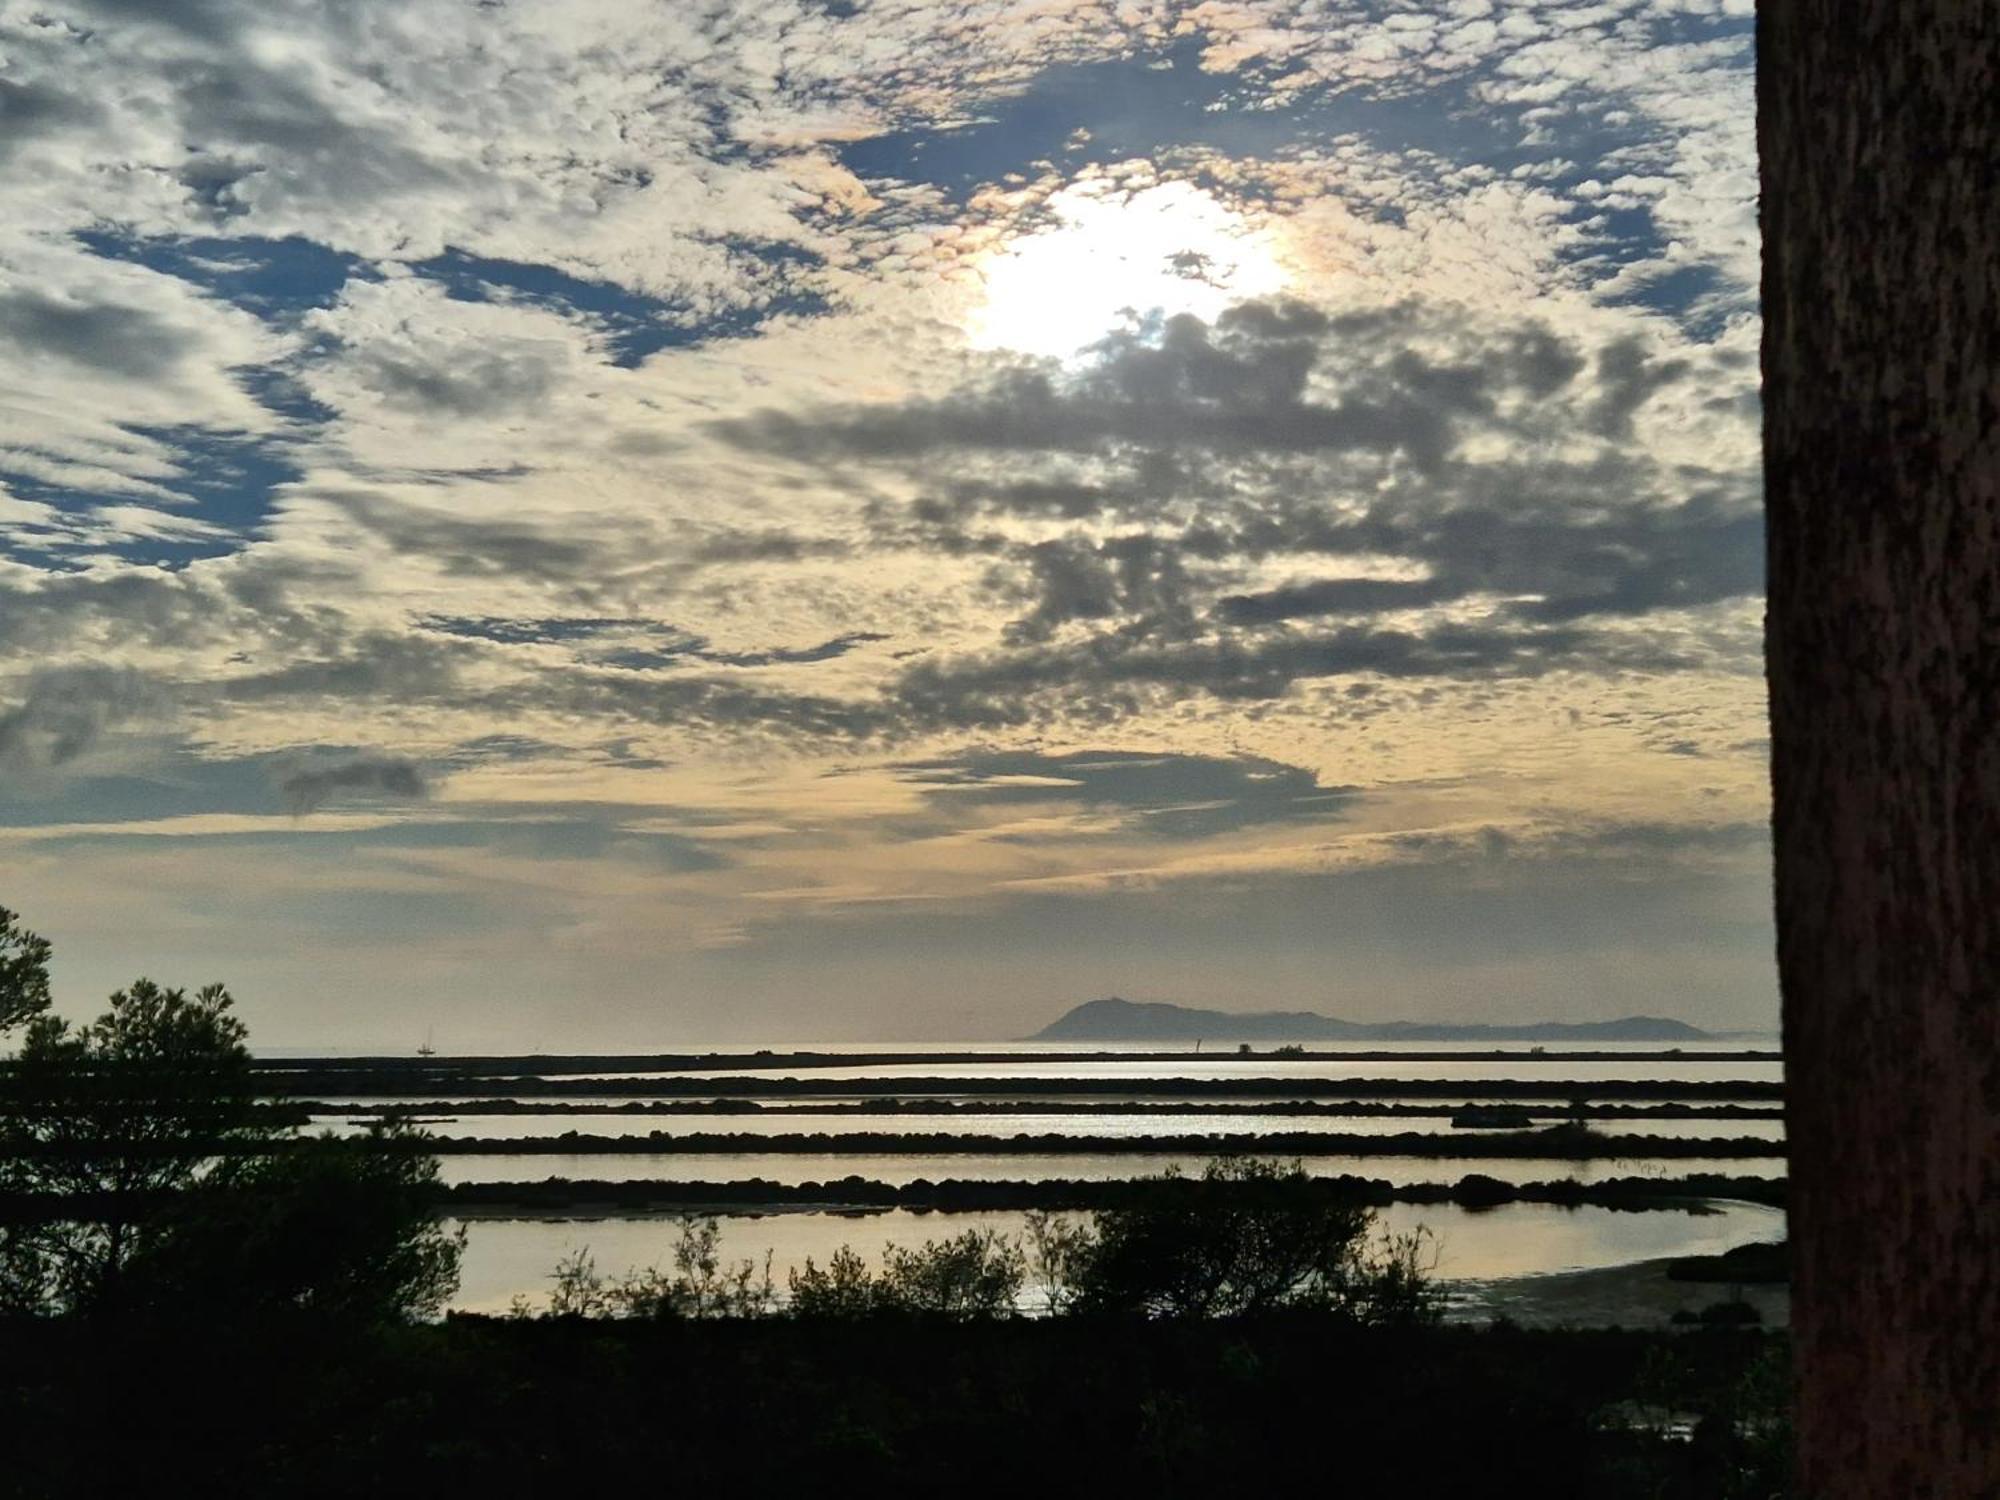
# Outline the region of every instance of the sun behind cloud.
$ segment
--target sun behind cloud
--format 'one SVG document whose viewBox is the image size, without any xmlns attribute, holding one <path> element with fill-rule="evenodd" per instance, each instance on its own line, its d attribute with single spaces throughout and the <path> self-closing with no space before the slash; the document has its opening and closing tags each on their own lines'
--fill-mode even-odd
<svg viewBox="0 0 2000 1500">
<path fill-rule="evenodd" d="M 1004 242 L 979 267 L 985 291 L 969 318 L 968 337 L 973 346 L 1067 359 L 1133 319 L 1187 313 L 1209 320 L 1230 304 L 1279 293 L 1288 282 L 1271 234 L 1190 182 L 1171 181 L 1133 191 L 1098 183 L 1076 184 L 1053 195 L 1044 208 L 1052 223 Z"/>
</svg>

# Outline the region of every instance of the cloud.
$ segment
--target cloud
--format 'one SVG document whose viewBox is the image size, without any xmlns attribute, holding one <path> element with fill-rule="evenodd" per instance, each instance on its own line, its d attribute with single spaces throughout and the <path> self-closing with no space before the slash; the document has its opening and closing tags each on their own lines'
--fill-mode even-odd
<svg viewBox="0 0 2000 1500">
<path fill-rule="evenodd" d="M 1568 920 L 1530 865 L 1559 829 L 1661 824 L 1620 869 L 1694 858 L 1670 833 L 1691 817 L 1756 820 L 1763 796 L 1755 602 L 1760 572 L 1750 22 L 1729 5 L 1608 8 L 1571 0 L 1508 13 L 1234 0 L 1179 6 L 509 5 L 407 0 L 275 8 L 245 0 L 56 0 L 0 18 L 0 682 L 1 822 L 96 829 L 18 877 L 159 916 L 146 941 L 174 936 L 161 891 L 242 889 L 248 865 L 270 912 L 408 938 L 496 933 L 534 906 L 533 953 L 578 969 L 523 993 L 609 993 L 661 952 L 733 943 L 766 955 L 791 912 L 923 904 L 976 913 L 1043 891 L 986 968 L 1053 930 L 1098 943 L 1070 893 L 1173 883 L 1260 933 L 1253 872 L 1416 858 L 1388 836 L 1431 837 L 1471 882 L 1523 878 L 1520 904 Z M 1105 300 L 1006 303 L 1001 272 L 1029 245 L 1076 255 Z M 291 826 L 273 802 L 273 768 L 292 807 L 413 796 L 448 770 L 453 799 Z M 1176 898 L 1132 898 L 1127 957 L 1187 919 Z M 1277 931 L 1295 953 L 1325 948 L 1304 876 Z M 115 829 L 174 818 L 179 854 L 121 848 Z M 1270 974 L 1241 933 L 1211 978 Z M 767 974 L 767 998 L 812 973 L 811 954 Z M 882 964 L 909 962 L 889 923 L 868 935 Z M 299 987 L 289 946 L 270 988 Z"/>
<path fill-rule="evenodd" d="M 1120 832 L 1158 839 L 1198 839 L 1277 822 L 1312 823 L 1342 818 L 1360 793 L 1354 787 L 1322 786 L 1312 770 L 1254 756 L 1223 757 L 1110 750 L 1090 750 L 1056 754 L 1025 751 L 980 751 L 956 757 L 891 763 L 888 769 L 918 787 L 940 808 L 1076 806 L 1117 817 Z"/>
<path fill-rule="evenodd" d="M 171 699 L 161 684 L 134 670 L 106 667 L 70 667 L 36 672 L 27 679 L 22 702 L 0 714 L 0 766 L 21 771 L 65 766 L 95 748 L 107 731 L 129 721 L 162 715 L 170 710 Z"/>
<path fill-rule="evenodd" d="M 345 762 L 295 771 L 281 777 L 277 784 L 295 817 L 311 813 L 342 794 L 374 795 L 419 801 L 429 796 L 429 787 L 420 767 L 413 761 L 391 757 L 359 757 Z"/>
</svg>

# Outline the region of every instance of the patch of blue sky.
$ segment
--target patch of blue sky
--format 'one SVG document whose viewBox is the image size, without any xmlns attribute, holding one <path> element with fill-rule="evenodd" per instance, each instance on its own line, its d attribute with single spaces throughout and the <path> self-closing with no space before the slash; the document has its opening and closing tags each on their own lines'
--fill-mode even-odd
<svg viewBox="0 0 2000 1500">
<path fill-rule="evenodd" d="M 1644 276 L 1630 289 L 1605 299 L 1611 305 L 1637 305 L 1673 318 L 1689 335 L 1706 342 L 1722 332 L 1734 308 L 1722 272 L 1712 264 L 1694 263 L 1668 268 L 1655 275 Z"/>
<path fill-rule="evenodd" d="M 687 302 L 639 293 L 614 283 L 584 279 L 547 265 L 481 257 L 457 248 L 411 266 L 413 272 L 442 284 L 448 296 L 461 301 L 508 301 L 546 308 L 592 323 L 605 335 L 615 366 L 631 368 L 659 350 L 754 333 L 777 314 L 806 315 L 826 310 L 826 300 L 811 289 L 793 285 L 792 274 L 812 269 L 819 257 L 797 246 L 743 241 L 730 246 L 748 264 L 745 285 L 758 288 L 761 294 L 745 303 L 703 317 Z"/>
<path fill-rule="evenodd" d="M 212 814 L 266 814 L 286 806 L 276 780 L 291 765 L 272 755 L 208 760 L 176 746 L 147 757 L 145 770 L 90 773 L 74 763 L 70 767 L 11 774 L 0 779 L 0 826 L 42 827 L 72 823 L 124 823 Z"/>
<path fill-rule="evenodd" d="M 292 323 L 307 311 L 333 306 L 350 279 L 381 279 L 366 259 L 302 238 L 137 236 L 105 230 L 79 232 L 75 238 L 97 256 L 137 264 L 195 285 L 207 293 L 275 324 Z"/>
<path fill-rule="evenodd" d="M 1422 92 L 1330 85 L 1289 94 L 1280 108 L 1269 106 L 1257 69 L 1224 75 L 1202 70 L 1200 38 L 1183 38 L 1160 52 L 1100 63 L 1061 64 L 1045 69 L 1020 94 L 991 102 L 970 122 L 944 127 L 924 124 L 848 143 L 838 148 L 843 162 L 860 177 L 928 184 L 963 198 L 981 186 L 1031 171 L 1042 161 L 1070 168 L 1137 158 L 1162 159 L 1182 148 L 1199 147 L 1239 158 L 1270 157 L 1352 136 L 1379 150 L 1431 156 L 1450 164 L 1480 163 L 1501 170 L 1563 153 L 1529 141 L 1522 115 L 1528 107 L 1496 106 L 1481 96 L 1484 70 L 1444 79 Z"/>
<path fill-rule="evenodd" d="M 218 555 L 233 549 L 255 532 L 268 513 L 272 495 L 281 486 L 299 479 L 303 473 L 287 440 L 230 435 L 197 428 L 131 427 L 127 429 L 173 447 L 183 472 L 173 485 L 189 502 L 185 513 L 240 540 L 187 543 L 193 555 Z"/>
<path fill-rule="evenodd" d="M 9 490 L 19 498 L 48 505 L 81 530 L 88 553 L 170 566 L 237 551 L 250 540 L 269 512 L 274 491 L 302 475 L 287 439 L 215 432 L 206 428 L 127 425 L 127 431 L 154 440 L 172 452 L 179 472 L 161 483 L 173 493 L 173 500 L 57 484 L 0 465 Z M 24 530 L 10 537 L 7 552 L 48 557 L 79 550 L 73 536 L 46 535 Z M 155 511 L 162 519 L 158 530 L 123 526 L 101 513 L 135 506 Z M 195 524 L 175 530 L 176 519 Z"/>
</svg>

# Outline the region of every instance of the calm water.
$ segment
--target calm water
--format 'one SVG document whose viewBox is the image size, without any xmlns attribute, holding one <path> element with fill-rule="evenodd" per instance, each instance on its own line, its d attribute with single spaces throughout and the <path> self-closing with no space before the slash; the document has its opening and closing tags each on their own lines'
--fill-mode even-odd
<svg viewBox="0 0 2000 1500">
<path fill-rule="evenodd" d="M 1703 1055 L 1769 1044 L 1761 1040 L 1663 1046 L 1554 1043 L 1504 1057 L 1300 1060 L 1208 1050 L 1146 1059 L 1080 1055 L 1075 1043 L 978 1044 L 993 1060 L 942 1065 L 915 1058 L 936 1044 L 815 1043 L 772 1050 L 879 1055 L 863 1065 L 567 1075 L 605 1080 L 708 1079 L 722 1092 L 759 1079 L 839 1080 L 941 1080 L 904 1096 L 960 1096 L 952 1081 L 1037 1080 L 1043 1088 L 978 1098 L 1017 1105 L 1003 1113 L 821 1113 L 787 1108 L 814 1095 L 784 1096 L 754 1115 L 638 1113 L 647 1095 L 591 1097 L 588 1103 L 635 1111 L 625 1114 L 450 1115 L 450 1092 L 428 1096 L 442 1107 L 426 1127 L 447 1138 L 548 1139 L 571 1131 L 592 1135 L 725 1133 L 774 1138 L 803 1133 L 938 1132 L 995 1139 L 993 1150 L 936 1154 L 643 1153 L 461 1156 L 440 1159 L 446 1182 L 538 1182 L 545 1179 L 830 1182 L 853 1176 L 899 1185 L 919 1180 L 1109 1180 L 1203 1167 L 1200 1155 L 1009 1152 L 1004 1138 L 1020 1134 L 1152 1137 L 1288 1132 L 1387 1135 L 1410 1131 L 1467 1139 L 1442 1116 L 1282 1116 L 1235 1108 L 1204 1115 L 1152 1112 L 1117 1115 L 1056 1113 L 1050 1102 L 1168 1102 L 1156 1080 L 1446 1080 L 1465 1086 L 1450 1103 L 1489 1102 L 1480 1084 L 1506 1078 L 1576 1085 L 1579 1093 L 1611 1080 L 1650 1084 L 1647 1102 L 1671 1102 L 1685 1083 L 1782 1079 L 1779 1062 L 1708 1062 Z M 1450 1205 L 1396 1205 L 1382 1211 L 1382 1224 L 1396 1233 L 1427 1224 L 1440 1238 L 1439 1276 L 1473 1281 L 1616 1265 L 1668 1255 L 1708 1253 L 1784 1233 L 1781 1210 L 1730 1203 L 1712 1215 L 1513 1204 L 1475 1213 Z M 516 1294 L 539 1296 L 559 1259 L 586 1247 L 609 1275 L 668 1260 L 677 1229 L 669 1220 L 473 1220 L 458 1307 L 500 1311 Z M 886 1242 L 908 1247 L 976 1227 L 1019 1233 L 1022 1213 L 946 1214 L 899 1211 L 783 1211 L 721 1218 L 727 1255 L 759 1258 L 770 1248 L 777 1282 L 809 1255 L 822 1262 L 843 1243 L 876 1257 Z M 1316 1176 L 1357 1175 L 1399 1184 L 1449 1182 L 1473 1172 L 1512 1182 L 1717 1174 L 1765 1178 L 1783 1176 L 1782 1158 L 1626 1158 L 1587 1162 L 1501 1158 L 1321 1155 L 1302 1158 Z M 1604 1135 L 1783 1140 L 1781 1120 L 1702 1119 L 1593 1121 Z M 1492 1044 L 1413 1044 L 1403 1050 L 1369 1042 L 1332 1052 L 1482 1053 Z M 1624 1062 L 1577 1061 L 1564 1055 L 1593 1049 L 1647 1054 Z M 1114 1092 L 1065 1092 L 1063 1078 L 1120 1081 Z M 411 1100 L 346 1097 L 344 1109 L 354 1113 Z M 1562 1107 L 1531 1107 L 1539 1122 L 1559 1120 Z M 344 1114 L 320 1122 L 352 1131 Z M 1224 1093 L 1201 1103 L 1236 1104 Z"/>
<path fill-rule="evenodd" d="M 1485 1279 L 1618 1265 L 1668 1255 L 1716 1253 L 1738 1244 L 1782 1237 L 1783 1213 L 1756 1205 L 1725 1203 L 1709 1214 L 1663 1211 L 1629 1213 L 1603 1209 L 1514 1204 L 1474 1213 L 1448 1205 L 1394 1205 L 1380 1212 L 1382 1228 L 1396 1234 L 1427 1226 L 1437 1238 L 1439 1277 Z M 457 1307 L 472 1311 L 503 1311 L 514 1296 L 543 1297 L 556 1262 L 582 1249 L 590 1252 L 599 1271 L 615 1276 L 639 1267 L 669 1263 L 678 1227 L 670 1220 L 471 1221 Z M 974 1229 L 1020 1234 L 1026 1216 L 1017 1212 L 946 1214 L 894 1210 L 872 1213 L 801 1212 L 720 1218 L 724 1257 L 757 1259 L 770 1249 L 774 1279 L 782 1291 L 788 1271 L 810 1257 L 822 1264 L 844 1243 L 876 1261 L 884 1244 L 912 1247 Z"/>
<path fill-rule="evenodd" d="M 550 1180 L 727 1182 L 760 1179 L 780 1184 L 831 1183 L 850 1176 L 899 1185 L 921 1180 L 1032 1181 L 1064 1179 L 1098 1181 L 1157 1175 L 1171 1166 L 1198 1175 L 1207 1158 L 1172 1154 L 946 1153 L 930 1155 L 850 1153 L 820 1155 L 748 1153 L 638 1153 L 441 1156 L 441 1179 L 447 1183 L 537 1182 Z M 1511 1183 L 1572 1179 L 1585 1182 L 1630 1176 L 1671 1178 L 1704 1173 L 1772 1179 L 1785 1175 L 1781 1158 L 1638 1158 L 1583 1161 L 1536 1159 L 1381 1156 L 1304 1156 L 1306 1170 L 1318 1176 L 1354 1175 L 1401 1184 L 1452 1182 L 1471 1172 Z"/>
</svg>

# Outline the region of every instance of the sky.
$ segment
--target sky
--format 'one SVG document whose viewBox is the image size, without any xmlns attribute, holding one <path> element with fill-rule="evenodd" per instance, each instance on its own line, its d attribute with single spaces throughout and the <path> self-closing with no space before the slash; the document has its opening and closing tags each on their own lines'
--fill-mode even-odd
<svg viewBox="0 0 2000 1500">
<path fill-rule="evenodd" d="M 1116 0 L 0 0 L 0 899 L 56 943 L 59 1008 L 80 1016 L 129 979 L 229 984 L 257 1044 L 458 1050 L 1020 1036 L 1095 996 L 1492 1023 L 1661 1013 L 1713 1028 L 1774 1028 L 1762 608 L 1751 4 L 1746 0 Z"/>
</svg>

